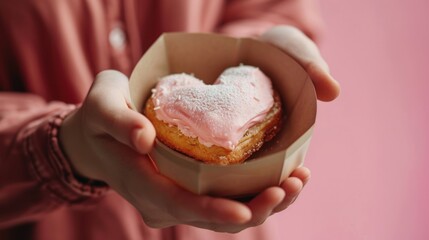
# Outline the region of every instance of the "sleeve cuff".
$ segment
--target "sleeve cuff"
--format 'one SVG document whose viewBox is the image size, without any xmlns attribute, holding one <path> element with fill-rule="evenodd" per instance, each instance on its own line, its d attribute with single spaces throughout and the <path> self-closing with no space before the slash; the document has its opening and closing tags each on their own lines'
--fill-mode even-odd
<svg viewBox="0 0 429 240">
<path fill-rule="evenodd" d="M 59 201 L 70 203 L 70 204 L 83 202 L 92 199 L 102 196 L 109 188 L 104 182 L 96 181 L 78 176 L 74 173 L 70 164 L 61 149 L 58 137 L 59 129 L 65 117 L 71 112 L 76 109 L 76 106 L 71 105 L 42 122 L 32 134 L 28 136 L 24 145 L 24 150 L 31 162 L 31 169 L 44 188 L 46 190 Z"/>
</svg>

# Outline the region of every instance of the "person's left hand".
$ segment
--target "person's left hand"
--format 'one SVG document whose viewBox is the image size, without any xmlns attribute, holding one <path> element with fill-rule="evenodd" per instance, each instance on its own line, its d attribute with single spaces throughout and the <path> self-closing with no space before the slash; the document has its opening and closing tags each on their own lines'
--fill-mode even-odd
<svg viewBox="0 0 429 240">
<path fill-rule="evenodd" d="M 329 67 L 326 61 L 322 57 L 316 44 L 300 30 L 296 27 L 284 25 L 279 25 L 268 30 L 259 37 L 260 40 L 270 43 L 287 53 L 297 61 L 305 70 L 313 81 L 318 99 L 322 101 L 331 101 L 337 98 L 340 92 L 340 84 L 334 79 L 330 73 Z"/>
<path fill-rule="evenodd" d="M 281 25 L 270 28 L 257 39 L 267 42 L 281 49 L 292 57 L 301 65 L 311 78 L 315 88 L 318 99 L 322 101 L 331 101 L 337 98 L 340 92 L 340 84 L 334 79 L 330 73 L 329 67 L 326 61 L 322 57 L 316 44 L 300 30 L 296 27 L 284 25 Z M 308 168 L 302 167 L 295 170 L 280 186 L 286 194 L 283 200 L 273 211 L 273 213 L 281 211 L 294 202 L 304 186 L 310 178 L 310 172 Z"/>
</svg>

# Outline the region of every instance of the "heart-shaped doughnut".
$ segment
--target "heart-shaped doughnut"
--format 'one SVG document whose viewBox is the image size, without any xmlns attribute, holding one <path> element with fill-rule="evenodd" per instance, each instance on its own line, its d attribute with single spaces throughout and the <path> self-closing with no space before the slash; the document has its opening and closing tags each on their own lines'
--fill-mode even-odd
<svg viewBox="0 0 429 240">
<path fill-rule="evenodd" d="M 212 85 L 207 85 L 202 81 L 189 74 L 173 74 L 162 78 L 154 89 L 150 102 L 151 107 L 157 120 L 171 128 L 179 130 L 181 134 L 195 141 L 209 149 L 213 147 L 219 147 L 224 148 L 226 153 L 234 151 L 250 128 L 264 121 L 275 103 L 272 86 L 270 79 L 256 67 L 248 66 L 231 67 L 224 71 Z M 165 140 L 163 135 L 164 143 L 171 147 L 172 144 Z M 158 138 L 160 133 L 155 123 Z M 153 123 L 154 117 L 148 117 Z"/>
</svg>

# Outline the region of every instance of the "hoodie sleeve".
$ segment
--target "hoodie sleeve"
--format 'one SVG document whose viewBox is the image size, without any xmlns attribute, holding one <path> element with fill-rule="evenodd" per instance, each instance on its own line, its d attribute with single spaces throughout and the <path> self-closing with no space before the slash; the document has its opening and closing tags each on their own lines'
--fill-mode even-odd
<svg viewBox="0 0 429 240">
<path fill-rule="evenodd" d="M 58 131 L 65 116 L 77 107 L 58 102 L 48 103 L 38 96 L 29 94 L 5 93 L 0 91 L 0 227 L 8 226 L 27 221 L 36 219 L 64 205 L 69 205 L 89 203 L 103 195 L 109 189 L 105 184 L 84 179 L 74 175 L 71 166 L 61 151 L 58 139 Z"/>
</svg>

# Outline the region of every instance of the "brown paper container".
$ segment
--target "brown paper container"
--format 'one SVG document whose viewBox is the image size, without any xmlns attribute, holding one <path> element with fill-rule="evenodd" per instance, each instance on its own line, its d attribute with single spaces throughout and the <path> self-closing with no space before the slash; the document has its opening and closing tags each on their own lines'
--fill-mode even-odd
<svg viewBox="0 0 429 240">
<path fill-rule="evenodd" d="M 305 154 L 309 145 L 316 114 L 316 100 L 314 88 L 311 80 L 301 66 L 286 54 L 274 46 L 252 39 L 239 39 L 211 34 L 168 33 L 161 36 L 146 53 L 135 67 L 130 79 L 130 88 L 132 100 L 138 110 L 142 111 L 146 100 L 150 97 L 152 89 L 156 84 L 160 77 L 174 73 L 191 73 L 208 83 L 213 83 L 224 69 L 241 64 L 257 66 L 272 80 L 274 88 L 279 92 L 282 99 L 284 114 L 284 123 L 282 129 L 274 139 L 267 143 L 255 154 L 243 164 L 224 166 L 205 164 L 170 149 L 158 141 L 150 155 L 160 172 L 184 188 L 198 194 L 206 194 L 218 196 L 239 197 L 254 194 L 270 186 L 278 185 L 298 166 L 303 164 Z"/>
</svg>

